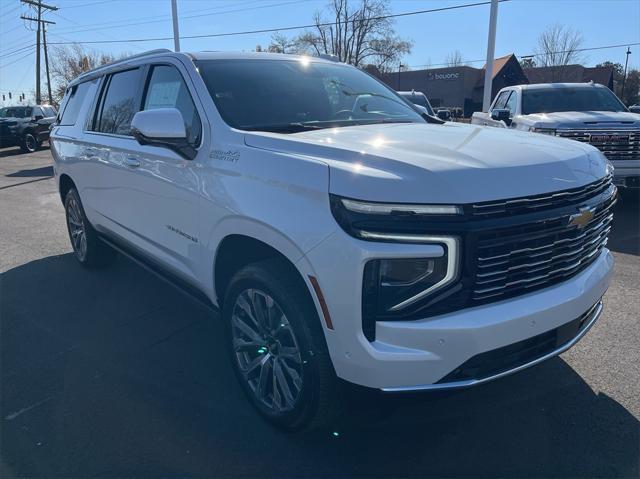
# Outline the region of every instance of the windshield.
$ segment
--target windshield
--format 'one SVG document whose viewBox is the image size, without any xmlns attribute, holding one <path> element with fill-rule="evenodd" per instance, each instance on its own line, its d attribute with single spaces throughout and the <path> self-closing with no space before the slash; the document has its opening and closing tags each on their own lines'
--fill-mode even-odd
<svg viewBox="0 0 640 479">
<path fill-rule="evenodd" d="M 296 60 L 211 60 L 198 62 L 198 67 L 208 89 L 223 119 L 231 126 L 240 129 L 291 133 L 308 129 L 348 126 L 375 123 L 417 122 L 424 123 L 424 119 L 392 90 L 360 70 L 340 64 Z"/>
<path fill-rule="evenodd" d="M 617 112 L 626 111 L 625 107 L 609 89 L 603 88 L 585 88 L 557 87 L 559 88 L 539 89 L 525 89 L 522 93 L 522 110 L 523 114 L 575 111 L 612 111 Z"/>
<path fill-rule="evenodd" d="M 430 116 L 436 116 L 432 108 L 425 95 L 421 94 L 413 93 L 400 93 L 401 96 L 407 100 L 417 105 L 424 107 L 427 111 Z"/>
<path fill-rule="evenodd" d="M 0 118 L 25 118 L 31 116 L 31 107 L 6 107 L 4 108 L 0 108 Z"/>
</svg>

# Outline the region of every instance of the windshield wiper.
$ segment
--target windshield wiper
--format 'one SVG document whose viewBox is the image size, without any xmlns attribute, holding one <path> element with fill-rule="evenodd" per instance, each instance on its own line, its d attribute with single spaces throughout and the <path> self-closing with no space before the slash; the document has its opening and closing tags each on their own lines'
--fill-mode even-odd
<svg viewBox="0 0 640 479">
<path fill-rule="evenodd" d="M 250 131 L 261 131 L 279 133 L 291 133 L 327 128 L 326 126 L 323 126 L 298 122 L 294 122 L 290 123 L 274 124 L 240 126 L 239 129 Z"/>
</svg>

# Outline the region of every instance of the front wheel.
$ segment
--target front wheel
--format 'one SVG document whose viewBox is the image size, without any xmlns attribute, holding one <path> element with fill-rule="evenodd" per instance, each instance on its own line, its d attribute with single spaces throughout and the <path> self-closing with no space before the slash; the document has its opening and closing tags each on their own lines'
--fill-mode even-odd
<svg viewBox="0 0 640 479">
<path fill-rule="evenodd" d="M 318 315 L 304 283 L 282 260 L 266 260 L 244 267 L 233 277 L 225 298 L 223 310 L 232 364 L 237 377 L 247 396 L 263 417 L 275 425 L 284 429 L 294 430 L 329 426 L 336 416 L 339 404 L 337 379 L 329 355 Z"/>
<path fill-rule="evenodd" d="M 72 245 L 74 255 L 79 262 L 84 266 L 88 268 L 99 268 L 110 264 L 116 259 L 116 251 L 100 240 L 97 234 L 89 222 L 85 213 L 76 188 L 71 188 L 66 195 L 64 204 L 69 237 Z"/>
<path fill-rule="evenodd" d="M 37 140 L 34 134 L 30 133 L 26 133 L 23 139 L 21 146 L 21 151 L 30 153 L 35 152 L 39 148 L 40 144 Z"/>
</svg>

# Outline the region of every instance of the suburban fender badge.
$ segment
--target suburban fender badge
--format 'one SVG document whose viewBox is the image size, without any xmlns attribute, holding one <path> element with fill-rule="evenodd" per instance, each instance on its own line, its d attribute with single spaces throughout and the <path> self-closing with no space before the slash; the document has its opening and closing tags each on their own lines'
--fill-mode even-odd
<svg viewBox="0 0 640 479">
<path fill-rule="evenodd" d="M 240 152 L 233 150 L 225 150 L 227 151 L 219 150 L 212 150 L 209 156 L 214 160 L 225 161 L 234 163 L 238 161 L 240 157 Z"/>
<path fill-rule="evenodd" d="M 168 230 L 181 236 L 195 243 L 198 243 L 198 239 L 195 237 L 190 235 L 171 225 L 166 224 L 166 227 Z"/>
<path fill-rule="evenodd" d="M 579 213 L 573 214 L 569 217 L 568 226 L 576 226 L 579 228 L 583 228 L 593 219 L 594 215 L 595 208 L 585 207 L 579 209 Z"/>
</svg>

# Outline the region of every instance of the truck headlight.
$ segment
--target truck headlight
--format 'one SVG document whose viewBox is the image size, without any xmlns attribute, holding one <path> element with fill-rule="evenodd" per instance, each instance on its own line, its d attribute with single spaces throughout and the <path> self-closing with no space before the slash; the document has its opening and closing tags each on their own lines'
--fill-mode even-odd
<svg viewBox="0 0 640 479">
<path fill-rule="evenodd" d="M 363 278 L 363 291 L 369 308 L 378 315 L 390 313 L 401 310 L 422 299 L 454 280 L 457 275 L 457 262 L 450 263 L 450 259 L 454 252 L 450 255 L 445 246 L 443 256 L 435 258 L 412 258 L 378 259 L 369 261 L 365 266 Z"/>
<path fill-rule="evenodd" d="M 530 132 L 534 132 L 553 136 L 556 136 L 556 129 L 550 128 L 540 128 L 534 127 L 530 129 Z"/>
</svg>

